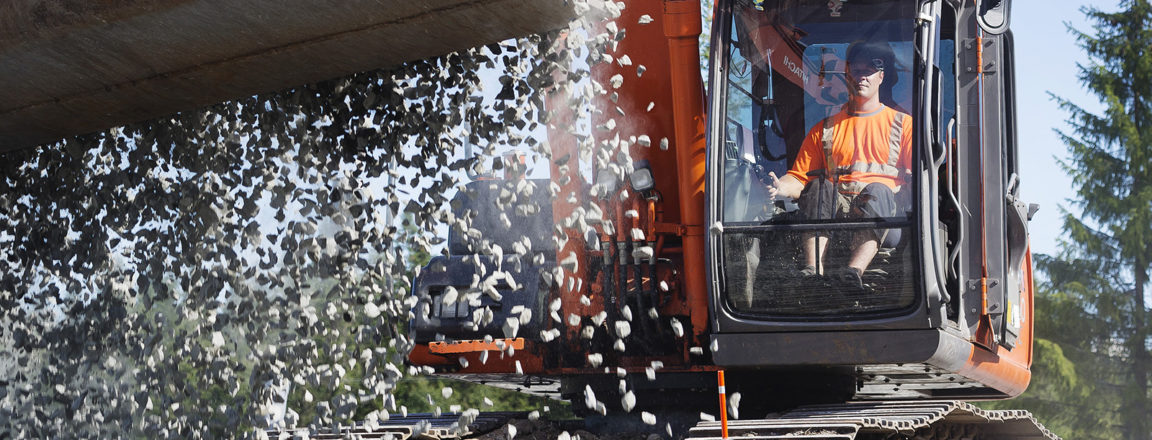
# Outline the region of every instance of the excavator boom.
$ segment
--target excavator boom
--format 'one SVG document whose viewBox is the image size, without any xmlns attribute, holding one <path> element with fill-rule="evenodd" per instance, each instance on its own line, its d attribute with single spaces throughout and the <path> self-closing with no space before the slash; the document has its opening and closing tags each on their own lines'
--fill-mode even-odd
<svg viewBox="0 0 1152 440">
<path fill-rule="evenodd" d="M 563 27 L 571 17 L 572 8 L 560 0 L 451 0 L 393 1 L 354 0 L 334 2 L 260 0 L 237 2 L 201 0 L 159 0 L 99 1 L 17 0 L 0 3 L 0 131 L 0 153 L 30 146 L 248 96 L 390 66 Z"/>
</svg>

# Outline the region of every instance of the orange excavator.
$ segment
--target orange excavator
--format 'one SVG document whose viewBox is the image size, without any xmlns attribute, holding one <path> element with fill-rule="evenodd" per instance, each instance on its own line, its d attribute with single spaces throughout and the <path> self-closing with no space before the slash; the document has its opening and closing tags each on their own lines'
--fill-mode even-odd
<svg viewBox="0 0 1152 440">
<path fill-rule="evenodd" d="M 592 66 L 592 80 L 603 88 L 592 115 L 594 153 L 581 152 L 579 143 L 563 133 L 577 118 L 562 109 L 553 121 L 551 178 L 474 181 L 452 202 L 457 214 L 474 218 L 472 230 L 453 229 L 447 255 L 434 258 L 415 281 L 414 292 L 423 301 L 410 329 L 418 343 L 409 360 L 457 377 L 548 390 L 592 411 L 639 406 L 685 405 L 668 393 L 685 393 L 700 401 L 700 391 L 716 391 L 716 372 L 725 371 L 728 392 L 741 392 L 744 407 L 793 411 L 754 426 L 761 431 L 795 418 L 798 431 L 814 423 L 878 417 L 878 425 L 915 414 L 929 421 L 888 431 L 856 422 L 856 433 L 902 433 L 980 426 L 982 435 L 1052 436 L 1027 415 L 988 413 L 955 400 L 1012 398 L 1028 387 L 1032 359 L 1033 287 L 1027 224 L 1036 207 L 1018 199 L 1013 50 L 1006 0 L 718 0 L 713 15 L 707 94 L 700 75 L 701 6 L 695 1 L 630 2 L 615 21 L 627 27 L 626 38 L 610 24 L 606 62 Z M 804 216 L 796 201 L 772 194 L 773 179 L 794 170 L 806 138 L 847 105 L 853 85 L 845 65 L 851 45 L 863 42 L 880 48 L 869 60 L 884 73 L 878 96 L 883 106 L 909 115 L 910 159 L 901 171 L 895 209 L 884 214 Z M 846 265 L 861 234 L 880 235 L 875 256 L 854 280 L 834 275 Z M 805 269 L 804 240 L 819 236 L 821 267 Z M 840 182 L 858 169 L 827 168 L 811 178 Z M 527 250 L 537 258 L 512 263 L 493 248 Z M 508 196 L 527 186 L 539 189 L 511 203 Z M 515 205 L 544 206 L 539 216 Z M 493 220 L 505 216 L 513 228 Z"/>
<path fill-rule="evenodd" d="M 981 410 L 960 400 L 1006 399 L 1021 394 L 1029 383 L 1032 358 L 1033 288 L 1027 226 L 1035 208 L 1020 200 L 1015 116 L 1013 47 L 1007 0 L 715 0 L 707 74 L 700 74 L 701 7 L 697 0 L 634 0 L 603 26 L 605 42 L 586 88 L 596 97 L 591 111 L 572 111 L 563 93 L 551 95 L 549 178 L 531 179 L 521 172 L 469 183 L 453 200 L 454 215 L 471 219 L 468 229 L 451 230 L 446 254 L 433 259 L 413 284 L 419 303 L 409 328 L 416 343 L 409 360 L 443 374 L 557 394 L 590 411 L 677 406 L 716 409 L 700 392 L 740 393 L 744 415 L 776 414 L 735 424 L 730 435 L 769 438 L 1051 438 L 1026 412 Z M 0 68 L 0 88 L 9 98 L 0 110 L 0 152 L 232 98 L 346 74 L 561 26 L 568 13 L 539 0 L 412 2 L 382 7 L 376 2 L 273 4 L 147 0 L 120 4 L 63 5 L 61 12 L 27 0 L 1 7 L 13 19 L 0 33 L 0 45 L 11 62 Z M 848 52 L 858 42 L 880 47 L 868 61 L 884 74 L 878 90 L 881 105 L 909 116 L 898 138 L 910 137 L 891 211 L 873 215 L 805 215 L 796 200 L 774 194 L 775 177 L 795 173 L 806 141 L 852 99 Z M 839 276 L 866 235 L 877 236 L 875 254 L 853 280 Z M 825 167 L 806 178 L 851 183 L 854 172 L 891 172 L 881 160 L 875 168 Z M 717 425 L 705 423 L 690 431 L 691 437 L 721 437 Z M 818 241 L 815 267 L 805 267 L 809 241 Z M 592 126 L 591 139 L 570 135 L 570 126 Z M 502 20 L 469 27 L 485 11 Z"/>
</svg>

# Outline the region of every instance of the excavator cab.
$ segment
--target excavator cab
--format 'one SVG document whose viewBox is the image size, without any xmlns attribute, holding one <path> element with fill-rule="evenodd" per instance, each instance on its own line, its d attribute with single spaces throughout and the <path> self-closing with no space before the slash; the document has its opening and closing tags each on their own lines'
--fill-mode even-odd
<svg viewBox="0 0 1152 440">
<path fill-rule="evenodd" d="M 761 12 L 754 7 L 733 19 L 729 49 L 722 169 L 725 189 L 719 201 L 724 229 L 734 231 L 725 238 L 725 278 L 732 287 L 725 292 L 726 301 L 740 314 L 787 317 L 830 316 L 846 313 L 863 314 L 892 313 L 915 305 L 916 252 L 901 238 L 910 236 L 913 217 L 911 200 L 916 180 L 908 168 L 915 152 L 902 149 L 899 140 L 908 138 L 914 127 L 890 127 L 886 123 L 875 142 L 896 142 L 878 149 L 884 156 L 880 162 L 860 151 L 853 157 L 815 167 L 810 163 L 831 157 L 814 138 L 827 130 L 836 139 L 874 133 L 835 133 L 830 119 L 848 110 L 850 80 L 846 73 L 848 48 L 872 42 L 875 59 L 868 62 L 884 66 L 879 93 L 883 106 L 905 116 L 912 107 L 913 22 L 899 18 L 914 16 L 915 4 L 894 2 L 873 5 L 848 21 L 826 8 L 782 7 Z M 878 239 L 879 253 L 859 280 L 840 277 L 860 240 Z M 888 190 L 885 212 L 861 209 L 869 193 L 858 196 L 872 177 L 890 172 L 899 185 Z M 791 174 L 807 181 L 809 197 L 802 201 L 772 197 L 767 191 L 773 180 Z M 836 193 L 816 190 L 818 179 L 837 187 Z M 811 209 L 820 204 L 832 208 L 829 213 Z M 757 289 L 765 285 L 788 287 L 779 289 Z"/>
<path fill-rule="evenodd" d="M 1012 93 L 1011 36 L 1004 17 L 990 27 L 982 15 L 1006 13 L 1006 3 L 999 9 L 946 0 L 788 1 L 735 0 L 718 3 L 714 22 L 708 159 L 709 253 L 713 325 L 713 361 L 721 367 L 748 368 L 842 366 L 854 377 L 856 398 L 1000 398 L 1020 394 L 1028 382 L 1031 351 L 1031 272 L 1027 246 L 1027 219 L 1034 210 L 1019 201 Z M 848 59 L 854 45 L 869 45 L 870 72 L 883 71 L 879 94 L 882 111 L 896 115 L 874 129 L 862 129 L 873 114 L 854 113 L 849 103 L 856 61 Z M 791 175 L 807 184 L 799 200 L 772 195 L 777 179 Z M 847 266 L 858 261 L 863 246 L 874 246 L 864 271 L 853 276 Z M 807 192 L 823 179 L 836 191 Z M 838 151 L 839 142 L 878 146 Z M 885 209 L 863 209 L 879 199 Z M 886 182 L 882 191 L 869 192 L 878 182 Z"/>
</svg>

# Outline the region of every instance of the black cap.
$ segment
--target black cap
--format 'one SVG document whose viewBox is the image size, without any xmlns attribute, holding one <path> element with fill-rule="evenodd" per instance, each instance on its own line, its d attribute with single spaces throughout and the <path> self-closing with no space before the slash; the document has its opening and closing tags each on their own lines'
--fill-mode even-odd
<svg viewBox="0 0 1152 440">
<path fill-rule="evenodd" d="M 858 41 L 852 44 L 847 51 L 847 59 L 850 64 L 854 61 L 867 60 L 877 70 L 883 71 L 886 66 L 885 59 L 892 57 L 892 52 L 890 47 L 886 43 Z"/>
</svg>

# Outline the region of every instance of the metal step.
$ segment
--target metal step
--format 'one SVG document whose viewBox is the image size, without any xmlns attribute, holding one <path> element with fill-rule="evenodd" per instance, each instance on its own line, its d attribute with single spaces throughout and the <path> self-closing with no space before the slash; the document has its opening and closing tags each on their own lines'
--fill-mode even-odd
<svg viewBox="0 0 1152 440">
<path fill-rule="evenodd" d="M 1059 439 L 1056 435 L 1045 428 L 1027 411 L 1017 410 L 987 411 L 964 402 L 952 401 L 921 401 L 917 402 L 860 402 L 832 405 L 811 405 L 753 420 L 735 420 L 729 422 L 728 437 L 744 439 L 836 439 L 881 438 L 898 435 L 919 439 Z M 702 422 L 690 430 L 687 439 L 722 439 L 720 422 Z"/>
</svg>

